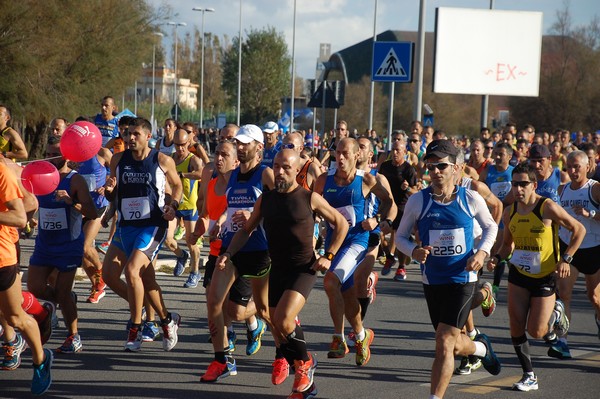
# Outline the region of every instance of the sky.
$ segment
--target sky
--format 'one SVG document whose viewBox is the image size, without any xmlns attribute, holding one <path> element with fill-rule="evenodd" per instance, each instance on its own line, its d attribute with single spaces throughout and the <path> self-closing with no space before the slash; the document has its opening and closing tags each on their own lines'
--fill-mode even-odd
<svg viewBox="0 0 600 399">
<path fill-rule="evenodd" d="M 283 34 L 286 40 L 290 57 L 294 48 L 296 75 L 306 79 L 314 78 L 320 43 L 330 43 L 332 53 L 343 49 L 373 36 L 375 9 L 376 0 L 296 0 L 296 24 L 295 47 L 293 47 L 294 0 L 242 0 L 242 32 L 270 27 Z M 178 36 L 193 31 L 194 27 L 201 31 L 202 12 L 191 11 L 193 7 L 214 8 L 214 13 L 205 12 L 204 30 L 221 37 L 226 34 L 230 38 L 239 35 L 240 0 L 146 0 L 154 7 L 166 3 L 171 6 L 175 15 L 170 21 L 185 22 L 187 26 L 178 28 Z M 377 0 L 376 34 L 389 30 L 418 31 L 420 0 Z M 564 9 L 565 0 L 493 0 L 494 9 L 521 11 L 543 11 L 543 33 L 547 33 L 556 18 L 557 12 Z M 425 0 L 426 31 L 434 31 L 436 7 L 490 8 L 490 0 Z M 600 0 L 569 0 L 568 4 L 574 26 L 588 25 L 596 15 L 600 19 Z M 173 27 L 166 26 L 162 29 L 166 34 L 162 44 L 168 49 L 172 41 Z"/>
</svg>

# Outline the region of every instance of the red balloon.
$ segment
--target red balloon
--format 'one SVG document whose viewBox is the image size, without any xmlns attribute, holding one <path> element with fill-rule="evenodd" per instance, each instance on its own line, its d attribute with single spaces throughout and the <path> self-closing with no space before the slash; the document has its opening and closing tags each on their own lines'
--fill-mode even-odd
<svg viewBox="0 0 600 399">
<path fill-rule="evenodd" d="M 56 167 L 51 163 L 47 161 L 34 161 L 25 166 L 21 174 L 22 185 L 31 193 L 38 196 L 50 194 L 56 189 L 60 181 L 60 175 Z"/>
<path fill-rule="evenodd" d="M 80 121 L 72 124 L 67 127 L 62 136 L 60 142 L 60 149 L 64 158 L 75 162 L 83 162 L 89 160 L 97 154 L 102 145 L 102 137 L 98 128 L 92 123 L 84 121 Z"/>
</svg>

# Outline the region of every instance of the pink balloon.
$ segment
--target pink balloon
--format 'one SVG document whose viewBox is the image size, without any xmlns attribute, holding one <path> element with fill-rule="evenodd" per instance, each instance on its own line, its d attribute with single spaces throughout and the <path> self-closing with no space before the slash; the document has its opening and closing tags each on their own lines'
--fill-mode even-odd
<svg viewBox="0 0 600 399">
<path fill-rule="evenodd" d="M 89 160 L 98 153 L 102 145 L 102 137 L 98 128 L 92 123 L 84 121 L 80 121 L 72 124 L 67 127 L 62 136 L 60 142 L 60 149 L 64 158 L 75 162 L 83 162 Z"/>
<path fill-rule="evenodd" d="M 21 174 L 22 185 L 30 192 L 35 195 L 46 195 L 52 193 L 57 187 L 60 181 L 60 175 L 56 167 L 51 163 L 47 161 L 34 161 L 25 166 Z"/>
</svg>

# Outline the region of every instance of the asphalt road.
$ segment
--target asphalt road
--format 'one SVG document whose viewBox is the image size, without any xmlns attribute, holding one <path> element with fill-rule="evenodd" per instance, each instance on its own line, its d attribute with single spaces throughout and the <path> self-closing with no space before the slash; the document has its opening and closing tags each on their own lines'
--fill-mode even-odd
<svg viewBox="0 0 600 399">
<path fill-rule="evenodd" d="M 107 398 L 130 397 L 156 398 L 285 398 L 290 392 L 294 376 L 289 377 L 283 385 L 273 386 L 270 379 L 271 367 L 275 352 L 272 337 L 266 333 L 261 351 L 251 357 L 245 355 L 245 327 L 237 325 L 238 347 L 235 353 L 239 375 L 229 377 L 214 384 L 201 384 L 198 379 L 212 359 L 212 347 L 207 341 L 206 299 L 203 288 L 183 289 L 186 274 L 180 277 L 160 272 L 157 277 L 163 290 L 166 303 L 170 310 L 180 313 L 182 318 L 178 344 L 172 352 L 163 352 L 161 342 L 145 343 L 139 353 L 124 352 L 122 348 L 126 338 L 125 325 L 128 318 L 126 303 L 111 292 L 98 304 L 84 303 L 89 287 L 89 281 L 77 281 L 75 291 L 79 297 L 79 323 L 84 351 L 73 355 L 56 354 L 53 369 L 53 384 L 46 396 L 50 398 Z M 326 355 L 332 332 L 327 302 L 320 278 L 300 317 L 305 331 L 309 349 L 316 354 L 319 364 L 315 377 L 319 398 L 427 398 L 429 394 L 429 380 L 434 351 L 434 333 L 429 321 L 417 267 L 411 264 L 408 268 L 408 280 L 401 282 L 393 281 L 390 276 L 380 278 L 377 290 L 377 299 L 369 308 L 365 324 L 375 331 L 371 361 L 364 367 L 355 366 L 353 351 L 345 359 L 327 359 Z M 501 287 L 498 310 L 489 318 L 485 318 L 476 309 L 476 325 L 490 337 L 503 364 L 501 375 L 491 376 L 483 368 L 467 376 L 454 376 L 445 397 L 452 398 L 566 398 L 597 397 L 600 384 L 600 346 L 592 309 L 585 295 L 585 286 L 580 278 L 574 293 L 573 310 L 569 342 L 574 359 L 558 360 L 546 356 L 547 348 L 543 342 L 530 341 L 534 367 L 539 379 L 540 390 L 524 393 L 511 391 L 511 384 L 521 378 L 521 370 L 510 342 L 505 287 Z M 17 371 L 0 371 L 0 398 L 28 398 L 32 371 L 30 351 L 23 354 L 23 363 Z M 57 348 L 67 336 L 63 326 L 56 331 L 46 347 Z M 23 264 L 27 265 L 34 240 L 22 240 Z M 163 250 L 159 256 L 163 265 L 173 265 L 175 257 Z M 107 237 L 104 230 L 99 237 Z"/>
</svg>

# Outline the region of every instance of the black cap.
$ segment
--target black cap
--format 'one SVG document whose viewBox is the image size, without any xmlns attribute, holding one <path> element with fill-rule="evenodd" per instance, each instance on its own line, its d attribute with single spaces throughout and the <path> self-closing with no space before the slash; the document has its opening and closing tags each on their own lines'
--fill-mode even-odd
<svg viewBox="0 0 600 399">
<path fill-rule="evenodd" d="M 530 148 L 529 153 L 529 158 L 532 159 L 536 159 L 547 158 L 551 157 L 551 155 L 550 151 L 547 146 L 538 144 L 535 144 Z"/>
<path fill-rule="evenodd" d="M 458 149 L 453 145 L 451 141 L 442 139 L 433 141 L 426 147 L 426 154 L 424 159 L 434 156 L 440 158 L 444 158 L 448 156 L 456 157 L 458 154 Z"/>
</svg>

